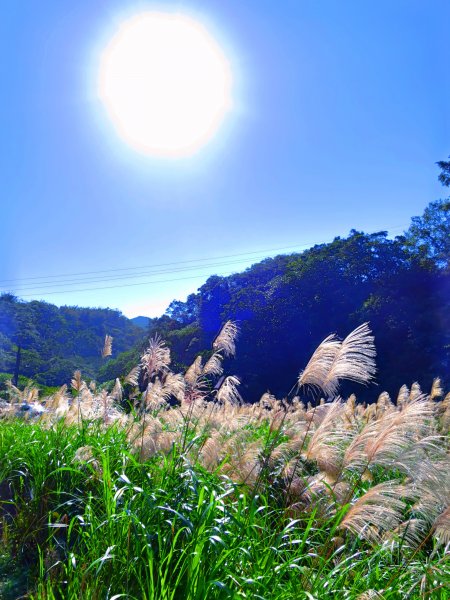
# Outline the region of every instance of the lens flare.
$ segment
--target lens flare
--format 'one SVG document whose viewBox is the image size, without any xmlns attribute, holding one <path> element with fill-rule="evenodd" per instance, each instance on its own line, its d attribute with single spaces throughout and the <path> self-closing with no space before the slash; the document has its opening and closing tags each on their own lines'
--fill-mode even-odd
<svg viewBox="0 0 450 600">
<path fill-rule="evenodd" d="M 184 15 L 149 12 L 138 15 L 123 23 L 102 54 L 99 73 L 98 93 L 120 135 L 137 150 L 150 155 L 174 157 L 192 154 L 213 136 L 232 104 L 231 91 L 232 76 L 230 66 L 219 46 L 202 25 Z"/>
</svg>

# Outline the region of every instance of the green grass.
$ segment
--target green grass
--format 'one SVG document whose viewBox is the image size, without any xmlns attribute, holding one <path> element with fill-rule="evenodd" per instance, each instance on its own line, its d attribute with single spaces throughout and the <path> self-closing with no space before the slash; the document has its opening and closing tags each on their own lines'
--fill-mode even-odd
<svg viewBox="0 0 450 600">
<path fill-rule="evenodd" d="M 171 452 L 140 462 L 132 451 L 123 429 L 83 423 L 81 427 L 58 424 L 52 428 L 25 421 L 0 421 L 0 501 L 2 549 L 0 560 L 0 597 L 5 599 L 23 597 L 34 599 L 110 599 L 121 598 L 153 600 L 252 598 L 285 600 L 321 598 L 354 599 L 359 597 L 392 599 L 415 598 L 447 599 L 450 584 L 448 554 L 429 539 L 417 549 L 371 545 L 338 529 L 346 507 L 329 517 L 320 513 L 320 508 L 291 516 L 284 506 L 274 481 L 267 478 L 254 490 L 238 485 L 223 475 L 206 471 L 199 463 L 192 464 L 192 454 L 174 445 Z M 263 426 L 257 434 L 271 440 Z"/>
</svg>

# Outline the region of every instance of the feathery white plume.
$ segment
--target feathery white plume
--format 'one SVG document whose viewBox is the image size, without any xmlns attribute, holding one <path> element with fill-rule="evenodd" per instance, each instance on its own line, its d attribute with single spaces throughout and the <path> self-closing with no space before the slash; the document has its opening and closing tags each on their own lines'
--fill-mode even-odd
<svg viewBox="0 0 450 600">
<path fill-rule="evenodd" d="M 353 331 L 342 342 L 334 335 L 330 335 L 322 342 L 314 353 L 306 367 L 300 374 L 298 380 L 298 387 L 308 384 L 313 387 L 322 389 L 327 395 L 332 396 L 336 394 L 340 380 L 346 379 L 367 385 L 373 378 L 376 372 L 374 339 L 368 324 L 364 323 Z"/>
<path fill-rule="evenodd" d="M 105 337 L 104 344 L 102 351 L 102 358 L 105 358 L 112 355 L 112 345 L 113 337 L 107 334 Z"/>
<path fill-rule="evenodd" d="M 236 323 L 230 320 L 228 320 L 223 326 L 219 333 L 216 337 L 213 343 L 213 349 L 217 351 L 222 352 L 227 357 L 234 356 L 236 351 L 235 342 L 239 331 L 238 327 Z"/>
</svg>

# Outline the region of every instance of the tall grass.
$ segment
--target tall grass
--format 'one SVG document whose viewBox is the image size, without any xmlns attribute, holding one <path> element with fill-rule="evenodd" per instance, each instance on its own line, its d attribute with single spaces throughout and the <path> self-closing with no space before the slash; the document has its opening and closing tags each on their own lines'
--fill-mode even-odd
<svg viewBox="0 0 450 600">
<path fill-rule="evenodd" d="M 0 508 L 3 549 L 0 561 L 0 597 L 113 599 L 118 598 L 152 599 L 259 598 L 269 599 L 356 598 L 447 598 L 450 581 L 450 477 L 449 448 L 450 396 L 444 397 L 437 381 L 428 396 L 417 386 L 402 389 L 395 404 L 385 393 L 372 405 L 358 404 L 353 396 L 345 401 L 337 397 L 307 405 L 296 396 L 279 401 L 266 393 L 257 405 L 244 405 L 239 397 L 237 377 L 223 377 L 222 358 L 235 352 L 236 327 L 229 323 L 216 338 L 210 358 L 204 363 L 198 358 L 183 376 L 171 373 L 169 352 L 161 340 L 153 340 L 138 369 L 106 391 L 87 385 L 79 373 L 74 376 L 71 393 L 65 388 L 39 403 L 34 392 L 10 387 L 10 401 L 0 421 Z M 373 342 L 364 326 L 343 341 L 327 338 L 299 377 L 300 392 L 308 385 L 335 393 L 338 380 L 348 377 L 367 383 L 374 376 Z M 17 418 L 25 398 L 30 398 L 26 418 Z"/>
</svg>

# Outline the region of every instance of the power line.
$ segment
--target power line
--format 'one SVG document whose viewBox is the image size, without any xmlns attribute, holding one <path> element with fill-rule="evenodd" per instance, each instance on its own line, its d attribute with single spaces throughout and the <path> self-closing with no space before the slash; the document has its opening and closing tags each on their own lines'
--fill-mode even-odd
<svg viewBox="0 0 450 600">
<path fill-rule="evenodd" d="M 83 288 L 84 289 L 68 289 L 52 291 L 56 287 L 71 285 L 78 285 L 84 283 L 96 283 L 102 281 L 109 281 L 129 279 L 134 279 L 146 276 L 152 276 L 170 273 L 191 271 L 200 268 L 212 268 L 232 265 L 247 262 L 248 258 L 235 261 L 229 261 L 222 263 L 214 263 L 196 266 L 194 265 L 167 270 L 143 273 L 123 275 L 116 277 L 106 277 L 71 280 L 47 285 L 36 283 L 37 284 L 15 289 L 15 291 L 21 291 L 36 290 L 32 293 L 21 295 L 21 297 L 30 297 L 40 295 L 45 296 L 72 292 L 73 293 L 139 286 L 142 285 L 151 285 L 159 283 L 173 282 L 192 279 L 197 279 L 210 276 L 211 272 L 185 277 L 163 280 L 149 281 L 119 285 Z M 309 243 L 304 245 L 288 246 L 281 248 L 272 249 L 272 251 L 304 247 L 310 247 Z M 265 251 L 256 251 L 232 255 L 229 257 L 238 256 L 246 256 L 260 252 L 270 252 L 270 249 Z M 99 273 L 120 271 L 141 268 L 143 267 L 131 267 L 127 269 L 112 269 L 108 271 L 99 271 Z M 165 263 L 168 265 L 185 264 L 193 261 L 180 261 L 172 263 Z M 51 291 L 40 291 L 45 287 L 49 287 Z M 257 259 L 270 258 L 266 256 L 253 258 Z M 196 262 L 209 259 L 195 259 Z M 220 276 L 226 276 L 234 272 L 232 272 Z M 316 242 L 319 244 L 328 242 Z M 394 231 L 394 227 L 389 230 Z"/>
<path fill-rule="evenodd" d="M 212 257 L 194 259 L 149 265 L 93 271 L 82 272 L 53 275 L 38 276 L 21 278 L 7 279 L 0 280 L 0 283 L 17 282 L 23 282 L 47 279 L 55 279 L 63 277 L 73 277 L 89 275 L 99 275 L 103 273 L 111 273 L 136 270 L 145 269 L 152 269 L 162 267 L 193 263 L 203 262 L 209 260 L 222 260 L 222 259 L 239 257 L 298 248 L 307 248 L 316 244 L 329 243 L 329 240 L 317 242 L 309 242 L 305 244 L 296 244 L 280 247 L 253 251 L 242 253 Z M 397 226 L 388 229 L 391 231 L 404 230 L 403 226 Z M 89 279 L 97 280 L 101 278 L 94 277 Z M 84 277 L 77 281 L 82 282 Z M 42 283 L 51 283 L 44 280 Z M 207 265 L 199 265 L 202 267 Z M 74 282 L 77 280 L 69 280 Z"/>
<path fill-rule="evenodd" d="M 63 277 L 80 276 L 93 274 L 97 274 L 122 271 L 138 270 L 139 269 L 155 268 L 195 262 L 200 262 L 212 259 L 218 260 L 254 254 L 260 254 L 266 252 L 272 252 L 280 250 L 285 250 L 295 248 L 307 247 L 311 245 L 309 244 L 299 244 L 268 249 L 235 254 L 187 260 L 185 261 L 179 261 L 134 267 L 101 270 L 99 271 L 93 271 L 53 275 L 41 276 L 22 278 L 0 280 L 0 283 L 8 282 L 34 280 L 39 279 L 46 279 Z"/>
<path fill-rule="evenodd" d="M 102 287 L 92 288 L 88 288 L 77 290 L 69 290 L 69 291 L 73 293 L 89 291 L 94 291 L 108 289 L 112 289 L 128 287 L 144 285 L 151 285 L 159 283 L 173 282 L 191 279 L 198 279 L 202 277 L 207 277 L 211 275 L 209 271 L 208 273 L 200 274 L 193 276 L 164 280 L 151 281 L 147 282 L 134 283 Z M 50 295 L 66 293 L 67 290 L 61 290 L 63 291 L 47 292 L 42 293 L 46 296 Z M 35 296 L 40 294 L 37 293 L 20 296 L 23 297 L 30 297 Z M 232 274 L 233 272 L 228 273 L 220 275 L 223 276 L 227 276 Z"/>
<path fill-rule="evenodd" d="M 54 283 L 33 284 L 24 286 L 19 288 L 13 288 L 17 291 L 48 288 L 77 285 L 85 283 L 96 283 L 102 281 L 111 281 L 129 279 L 134 279 L 146 276 L 151 276 L 172 273 L 190 271 L 202 268 L 211 268 L 243 263 L 248 262 L 248 258 L 234 261 L 230 261 L 219 263 L 212 263 L 199 266 L 195 265 L 173 269 L 147 272 L 124 275 L 113 277 L 108 276 L 104 277 L 94 277 L 85 279 L 71 280 L 64 280 Z M 265 258 L 265 254 L 260 257 L 253 257 L 256 259 L 261 259 Z M 4 291 L 5 290 L 10 288 L 3 287 Z"/>
</svg>

